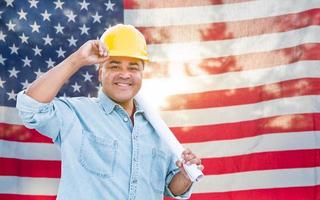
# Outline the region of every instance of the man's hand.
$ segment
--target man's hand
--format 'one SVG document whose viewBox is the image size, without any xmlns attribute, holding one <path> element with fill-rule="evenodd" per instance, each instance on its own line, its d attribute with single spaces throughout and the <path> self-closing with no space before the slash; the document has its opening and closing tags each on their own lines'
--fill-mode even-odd
<svg viewBox="0 0 320 200">
<path fill-rule="evenodd" d="M 97 40 L 90 40 L 85 43 L 75 52 L 73 56 L 75 56 L 80 63 L 78 63 L 79 67 L 86 66 L 86 65 L 99 64 L 105 62 L 108 58 L 108 52 L 107 48 L 101 41 Z"/>
<path fill-rule="evenodd" d="M 202 171 L 204 168 L 204 167 L 201 163 L 201 159 L 194 154 L 190 149 L 187 149 L 183 151 L 181 157 L 182 157 L 182 161 L 178 160 L 177 162 L 176 160 L 176 164 L 179 168 L 182 174 L 183 174 L 188 178 L 189 178 L 183 166 L 183 164 L 189 165 L 196 164 L 198 169 Z"/>
</svg>

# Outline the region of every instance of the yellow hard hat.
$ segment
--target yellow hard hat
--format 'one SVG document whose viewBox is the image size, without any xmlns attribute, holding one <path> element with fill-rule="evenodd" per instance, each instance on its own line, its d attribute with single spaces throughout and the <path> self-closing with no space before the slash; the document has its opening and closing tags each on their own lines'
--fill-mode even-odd
<svg viewBox="0 0 320 200">
<path fill-rule="evenodd" d="M 146 41 L 143 35 L 136 28 L 131 25 L 127 25 L 119 24 L 114 26 L 107 29 L 103 34 L 100 39 L 107 47 L 109 52 L 110 57 L 111 56 L 121 56 L 137 58 L 147 61 L 148 57 Z"/>
</svg>

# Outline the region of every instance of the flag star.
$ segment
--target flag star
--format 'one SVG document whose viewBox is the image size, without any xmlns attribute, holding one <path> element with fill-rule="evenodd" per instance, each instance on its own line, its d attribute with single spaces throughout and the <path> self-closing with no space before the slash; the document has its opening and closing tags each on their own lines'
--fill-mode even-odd
<svg viewBox="0 0 320 200">
<path fill-rule="evenodd" d="M 87 96 L 89 98 L 91 98 L 91 94 L 89 92 Z"/>
<path fill-rule="evenodd" d="M 41 13 L 41 14 L 43 17 L 43 21 L 47 20 L 50 21 L 50 18 L 51 14 L 47 12 L 47 10 L 44 11 L 46 12 Z"/>
<path fill-rule="evenodd" d="M 10 55 L 11 54 L 13 54 L 14 53 L 18 55 L 18 52 L 19 48 L 14 45 L 16 44 L 14 44 L 10 47 L 9 47 L 11 51 Z"/>
<path fill-rule="evenodd" d="M 73 86 L 73 92 L 77 92 L 76 91 L 80 92 L 80 88 L 83 86 L 78 85 L 76 81 L 74 85 L 71 85 L 72 88 Z"/>
<path fill-rule="evenodd" d="M 89 7 L 90 3 L 88 3 L 84 0 L 82 1 L 84 2 L 79 2 L 79 3 L 81 6 L 80 10 L 84 9 L 87 10 L 88 10 L 88 5 Z"/>
<path fill-rule="evenodd" d="M 78 16 L 74 14 L 73 11 L 71 11 L 67 14 L 66 15 L 68 18 L 68 22 L 71 21 L 75 22 L 75 17 Z"/>
<path fill-rule="evenodd" d="M 31 64 L 30 64 L 32 60 L 28 59 L 27 55 L 24 60 L 23 58 L 22 60 L 24 64 L 23 63 L 23 67 L 27 66 L 31 67 Z"/>
<path fill-rule="evenodd" d="M 5 65 L 4 61 L 5 62 L 6 59 L 7 61 L 7 58 L 4 58 L 1 53 L 0 55 L 0 64 Z"/>
<path fill-rule="evenodd" d="M 20 19 L 24 19 L 27 20 L 26 15 L 28 14 L 22 10 L 24 9 L 20 9 L 20 12 L 18 12 L 19 17 L 19 21 Z"/>
<path fill-rule="evenodd" d="M 41 72 L 40 67 L 37 72 L 33 72 L 36 74 L 36 80 L 38 78 L 43 74 L 45 73 L 43 72 Z"/>
<path fill-rule="evenodd" d="M 59 97 L 67 98 L 65 97 L 67 97 L 66 93 L 63 93 L 63 95 Z"/>
<path fill-rule="evenodd" d="M 34 55 L 36 56 L 37 55 L 41 56 L 41 53 L 42 49 L 39 49 L 37 46 L 37 44 L 35 48 L 33 48 L 34 53 L 35 51 Z"/>
<path fill-rule="evenodd" d="M 3 84 L 7 81 L 3 81 L 0 76 L 0 87 L 3 88 L 4 88 L 4 85 Z"/>
<path fill-rule="evenodd" d="M 47 66 L 48 68 L 53 67 L 54 67 L 55 63 L 56 62 L 52 61 L 52 60 L 49 56 L 49 60 L 44 61 L 48 64 Z"/>
<path fill-rule="evenodd" d="M 95 89 L 100 90 L 101 86 L 102 88 L 101 82 L 98 86 L 95 87 L 97 88 Z"/>
<path fill-rule="evenodd" d="M 83 78 L 84 76 L 84 81 L 87 81 L 92 82 L 91 78 L 92 78 L 93 75 L 90 75 L 87 71 L 86 74 L 82 74 Z"/>
<path fill-rule="evenodd" d="M 37 5 L 39 2 L 40 1 L 32 0 L 27 1 L 30 3 L 30 8 L 34 7 L 37 8 Z"/>
<path fill-rule="evenodd" d="M 47 45 L 47 44 L 51 46 L 52 45 L 51 42 L 53 39 L 54 38 L 50 38 L 48 33 L 46 36 L 46 37 L 41 38 L 45 41 L 45 44 L 43 45 Z"/>
<path fill-rule="evenodd" d="M 24 32 L 21 37 L 20 35 L 19 38 L 20 38 L 22 43 L 24 43 L 28 44 L 28 41 L 29 37 L 25 36 Z"/>
<path fill-rule="evenodd" d="M 60 24 L 59 22 L 57 26 L 54 26 L 54 27 L 56 30 L 56 34 L 60 32 L 61 33 L 63 34 L 63 31 L 64 27 L 60 25 Z"/>
<path fill-rule="evenodd" d="M 81 31 L 81 35 L 86 34 L 87 36 L 88 34 L 89 36 L 88 31 L 90 28 L 86 27 L 86 26 L 84 23 L 82 27 L 79 27 L 79 28 Z"/>
<path fill-rule="evenodd" d="M 14 27 L 17 25 L 11 22 L 13 21 L 9 20 L 9 23 L 6 24 L 8 28 L 9 32 L 10 30 L 14 31 Z"/>
<path fill-rule="evenodd" d="M 24 87 L 21 89 L 25 90 L 23 89 L 27 89 L 30 84 L 26 78 L 25 82 L 21 82 L 20 84 Z"/>
<path fill-rule="evenodd" d="M 69 43 L 69 46 L 75 46 L 76 48 L 76 42 L 79 40 L 74 39 L 74 38 L 72 35 L 70 39 L 68 39 Z"/>
<path fill-rule="evenodd" d="M 9 73 L 9 78 L 12 77 L 13 77 L 17 78 L 17 74 L 21 71 L 15 69 L 15 67 L 13 67 L 12 70 L 8 70 L 8 71 L 10 74 Z"/>
<path fill-rule="evenodd" d="M 3 11 L 0 11 L 0 18 L 1 20 L 2 16 Z"/>
<path fill-rule="evenodd" d="M 16 100 L 17 93 L 14 92 L 14 90 L 11 90 L 11 92 L 7 92 L 7 94 L 9 97 L 8 96 L 8 101 L 12 99 L 12 100 Z"/>
<path fill-rule="evenodd" d="M 97 11 L 96 14 L 92 16 L 93 18 L 93 23 L 97 22 L 100 23 L 101 23 L 100 18 L 103 17 L 99 15 Z"/>
<path fill-rule="evenodd" d="M 58 58 L 60 57 L 64 57 L 62 58 L 66 57 L 64 55 L 66 51 L 63 51 L 61 47 L 60 46 L 59 50 L 55 51 L 58 53 Z"/>
<path fill-rule="evenodd" d="M 38 25 L 34 20 L 34 24 L 29 26 L 32 28 L 32 32 L 38 32 L 39 34 L 39 31 L 40 25 Z"/>
<path fill-rule="evenodd" d="M 1 40 L 5 42 L 6 33 L 5 35 L 1 30 L 0 33 L 0 42 Z"/>
<path fill-rule="evenodd" d="M 6 7 L 10 7 L 9 6 L 13 7 L 13 4 L 14 0 L 5 0 L 6 4 Z"/>
<path fill-rule="evenodd" d="M 63 2 L 59 0 L 58 0 L 53 3 L 56 5 L 55 8 L 56 9 L 60 8 L 58 9 L 64 9 L 62 7 L 64 3 L 65 2 Z"/>
<path fill-rule="evenodd" d="M 104 4 L 106 7 L 106 11 L 110 10 L 112 11 L 115 9 L 113 8 L 115 5 L 115 3 L 113 3 L 109 0 L 108 1 L 108 3 L 104 3 Z"/>
</svg>

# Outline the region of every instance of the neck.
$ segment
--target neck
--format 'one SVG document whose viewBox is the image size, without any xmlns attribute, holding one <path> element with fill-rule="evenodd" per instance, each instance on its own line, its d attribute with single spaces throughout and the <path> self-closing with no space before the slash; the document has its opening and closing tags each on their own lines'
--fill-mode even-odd
<svg viewBox="0 0 320 200">
<path fill-rule="evenodd" d="M 133 99 L 129 100 L 131 101 L 118 103 L 120 105 L 125 109 L 129 116 L 131 116 L 133 111 L 134 107 Z"/>
</svg>

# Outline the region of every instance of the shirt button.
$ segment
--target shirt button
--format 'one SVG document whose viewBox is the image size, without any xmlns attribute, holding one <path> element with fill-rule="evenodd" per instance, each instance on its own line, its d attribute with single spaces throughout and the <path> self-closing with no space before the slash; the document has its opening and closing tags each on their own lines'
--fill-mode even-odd
<svg viewBox="0 0 320 200">
<path fill-rule="evenodd" d="M 125 117 L 122 119 L 126 122 L 129 120 L 127 119 L 129 118 Z"/>
<path fill-rule="evenodd" d="M 137 179 L 135 179 L 131 182 L 134 184 L 138 183 L 137 182 Z"/>
<path fill-rule="evenodd" d="M 135 135 L 132 137 L 136 140 L 138 137 L 138 135 Z"/>
</svg>

